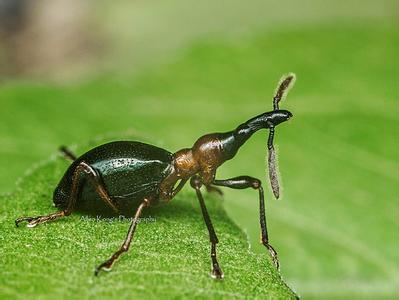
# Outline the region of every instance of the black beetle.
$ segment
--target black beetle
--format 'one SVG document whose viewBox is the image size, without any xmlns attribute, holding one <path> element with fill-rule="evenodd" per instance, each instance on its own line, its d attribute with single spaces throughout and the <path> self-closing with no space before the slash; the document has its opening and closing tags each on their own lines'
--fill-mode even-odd
<svg viewBox="0 0 399 300">
<path fill-rule="evenodd" d="M 73 161 L 54 192 L 53 199 L 56 206 L 60 208 L 58 212 L 43 216 L 31 217 L 22 217 L 15 220 L 17 227 L 20 222 L 27 221 L 27 226 L 32 227 L 51 220 L 70 215 L 74 209 L 99 210 L 112 210 L 119 214 L 129 214 L 135 210 L 134 217 L 125 240 L 120 249 L 114 253 L 111 257 L 96 268 L 95 272 L 96 276 L 100 270 L 109 270 L 118 257 L 129 249 L 138 220 L 144 208 L 162 201 L 169 201 L 177 194 L 189 179 L 198 197 L 204 220 L 209 232 L 211 244 L 212 278 L 222 278 L 223 274 L 219 266 L 216 255 L 216 246 L 218 240 L 204 202 L 200 189 L 203 184 L 208 190 L 220 191 L 216 186 L 221 186 L 237 189 L 253 188 L 259 191 L 260 211 L 261 241 L 268 250 L 277 269 L 279 265 L 276 251 L 269 243 L 266 221 L 264 195 L 260 180 L 247 176 L 241 176 L 225 180 L 216 180 L 215 175 L 218 167 L 235 156 L 240 147 L 259 129 L 269 129 L 268 148 L 269 175 L 274 197 L 279 198 L 279 188 L 275 163 L 275 153 L 273 145 L 274 131 L 275 126 L 291 118 L 292 114 L 288 111 L 279 109 L 279 103 L 295 80 L 294 74 L 289 74 L 280 80 L 273 102 L 274 110 L 259 115 L 240 125 L 234 131 L 204 135 L 196 141 L 192 148 L 183 149 L 173 154 L 163 149 L 151 145 L 133 141 L 123 141 L 113 142 L 96 147 L 78 158 L 65 147 L 60 148 L 65 156 Z"/>
</svg>

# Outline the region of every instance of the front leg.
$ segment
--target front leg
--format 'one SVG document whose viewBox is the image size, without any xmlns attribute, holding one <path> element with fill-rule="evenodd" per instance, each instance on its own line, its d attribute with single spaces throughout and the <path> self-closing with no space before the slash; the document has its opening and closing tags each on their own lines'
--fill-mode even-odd
<svg viewBox="0 0 399 300">
<path fill-rule="evenodd" d="M 214 180 L 213 184 L 217 186 L 223 186 L 235 189 L 242 189 L 251 188 L 259 190 L 259 202 L 260 216 L 261 238 L 261 242 L 268 250 L 272 258 L 273 262 L 277 269 L 279 269 L 279 262 L 278 258 L 277 253 L 273 247 L 269 243 L 268 233 L 267 229 L 266 220 L 265 204 L 264 197 L 264 192 L 260 180 L 249 176 L 241 176 L 225 180 Z"/>
<path fill-rule="evenodd" d="M 166 202 L 170 201 L 181 189 L 184 185 L 186 183 L 187 179 L 180 179 L 176 173 L 174 172 L 173 172 L 167 176 L 161 183 L 159 189 L 160 199 Z M 179 180 L 181 180 L 180 181 L 176 188 L 174 188 L 176 184 Z"/>
<path fill-rule="evenodd" d="M 216 244 L 219 243 L 209 215 L 203 198 L 200 189 L 202 185 L 201 180 L 199 176 L 193 176 L 190 181 L 191 186 L 195 189 L 199 201 L 204 220 L 208 230 L 211 244 L 211 249 L 212 271 L 211 276 L 216 279 L 223 279 L 223 273 L 221 269 L 217 260 L 216 251 Z"/>
</svg>

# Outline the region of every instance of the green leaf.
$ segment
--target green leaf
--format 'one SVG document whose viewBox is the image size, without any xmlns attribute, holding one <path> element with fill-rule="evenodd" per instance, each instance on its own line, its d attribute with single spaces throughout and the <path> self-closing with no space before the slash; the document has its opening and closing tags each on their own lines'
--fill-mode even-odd
<svg viewBox="0 0 399 300">
<path fill-rule="evenodd" d="M 16 179 L 34 162 L 44 158 L 61 144 L 89 141 L 101 134 L 103 140 L 109 132 L 122 132 L 130 128 L 150 134 L 146 141 L 173 151 L 190 146 L 202 134 L 233 129 L 241 122 L 271 108 L 271 99 L 278 77 L 291 70 L 298 75 L 298 81 L 281 107 L 293 111 L 294 119 L 278 128 L 276 135 L 283 188 L 282 201 L 272 201 L 270 190 L 266 192 L 268 227 L 272 245 L 278 250 L 283 276 L 305 299 L 359 299 L 395 299 L 399 293 L 399 207 L 397 198 L 399 193 L 398 114 L 399 26 L 393 16 L 385 18 L 377 8 L 372 19 L 347 23 L 339 20 L 326 24 L 324 18 L 316 25 L 287 26 L 284 22 L 284 29 L 232 40 L 215 39 L 195 45 L 169 64 L 162 65 L 138 76 L 109 74 L 100 78 L 66 84 L 19 82 L 3 84 L 0 88 L 1 117 L 0 122 L 0 191 L 10 191 Z M 258 206 L 256 192 L 249 190 L 238 191 L 225 189 L 225 208 L 232 220 L 248 233 L 253 251 L 264 254 L 265 250 L 259 243 Z M 250 175 L 261 179 L 266 187 L 264 163 L 266 134 L 258 133 L 243 147 L 235 158 L 218 169 L 217 178 L 227 178 L 240 175 Z M 31 211 L 24 202 L 6 224 L 22 213 L 50 211 L 50 190 L 41 201 L 46 207 L 31 206 Z M 107 257 L 121 242 L 127 229 L 127 223 L 111 248 L 96 258 L 90 269 Z M 54 180 L 43 188 L 51 190 L 56 183 L 58 173 L 50 177 Z M 35 238 L 34 232 L 22 229 L 18 233 L 27 232 Z M 116 269 L 128 258 L 122 258 Z M 391 7 L 379 2 L 378 7 Z M 12 207 L 19 205 L 19 201 L 13 201 Z M 176 205 L 182 194 L 170 206 Z M 228 275 L 224 261 L 222 267 Z M 129 60 L 124 65 L 133 66 Z M 389 9 L 393 14 L 399 10 Z M 206 228 L 203 233 L 206 240 Z"/>
<path fill-rule="evenodd" d="M 161 297 L 172 298 L 197 297 L 230 298 L 295 298 L 295 294 L 289 289 L 271 263 L 267 254 L 254 254 L 249 248 L 247 237 L 228 217 L 223 208 L 222 199 L 213 195 L 206 195 L 206 203 L 220 241 L 218 248 L 219 262 L 226 276 L 221 282 L 210 278 L 210 246 L 208 233 L 203 220 L 195 193 L 187 191 L 180 194 L 168 204 L 161 207 L 147 209 L 138 226 L 131 249 L 114 266 L 110 273 L 102 272 L 98 278 L 94 276 L 94 267 L 109 257 L 122 243 L 130 223 L 128 219 L 114 218 L 101 219 L 93 217 L 88 217 L 77 212 L 68 217 L 32 228 L 23 227 L 15 228 L 14 219 L 21 215 L 35 216 L 55 211 L 51 199 L 53 189 L 67 166 L 61 157 L 54 157 L 32 171 L 21 183 L 16 192 L 1 198 L 1 239 L 0 258 L 1 264 L 0 297 L 53 299 L 58 298 L 100 298 L 111 297 L 115 299 L 143 297 L 157 299 Z"/>
</svg>

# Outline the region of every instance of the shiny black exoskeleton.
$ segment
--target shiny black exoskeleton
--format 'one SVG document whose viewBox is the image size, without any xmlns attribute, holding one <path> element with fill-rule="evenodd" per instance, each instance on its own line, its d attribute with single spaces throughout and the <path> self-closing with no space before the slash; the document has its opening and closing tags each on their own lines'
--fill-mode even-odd
<svg viewBox="0 0 399 300">
<path fill-rule="evenodd" d="M 61 180 L 54 192 L 53 200 L 56 206 L 62 209 L 67 207 L 73 184 L 72 183 L 73 174 L 77 166 L 82 162 L 84 162 L 91 166 L 95 171 L 99 181 L 104 187 L 112 201 L 117 208 L 116 212 L 125 215 L 131 215 L 134 209 L 138 207 L 144 198 L 150 198 L 154 206 L 159 200 L 159 185 L 173 170 L 172 162 L 173 158 L 171 153 L 161 148 L 151 145 L 134 141 L 118 141 L 105 144 L 92 149 L 75 160 L 70 166 Z M 109 215 L 113 211 L 110 212 L 109 206 L 105 201 L 101 201 L 101 198 L 96 190 L 96 186 L 92 185 L 86 178 L 82 178 L 80 185 L 80 190 L 76 204 L 76 208 L 85 212 L 93 214 Z"/>
</svg>

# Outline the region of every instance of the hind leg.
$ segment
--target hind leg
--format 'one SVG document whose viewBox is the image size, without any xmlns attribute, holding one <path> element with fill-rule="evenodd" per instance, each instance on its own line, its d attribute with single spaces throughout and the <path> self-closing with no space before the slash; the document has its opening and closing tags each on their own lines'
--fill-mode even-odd
<svg viewBox="0 0 399 300">
<path fill-rule="evenodd" d="M 29 217 L 22 217 L 15 220 L 15 223 L 18 228 L 19 223 L 26 221 L 28 222 L 27 227 L 34 227 L 39 224 L 57 219 L 65 216 L 69 216 L 72 212 L 75 206 L 79 191 L 79 185 L 81 178 L 81 174 L 84 174 L 88 178 L 90 183 L 94 186 L 96 191 L 102 199 L 113 208 L 115 212 L 118 212 L 118 209 L 116 205 L 109 196 L 104 187 L 99 179 L 99 177 L 93 168 L 85 162 L 81 162 L 76 168 L 73 174 L 72 183 L 72 187 L 71 192 L 67 206 L 64 210 L 58 212 L 43 216 Z"/>
</svg>

